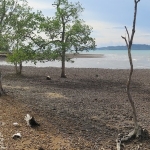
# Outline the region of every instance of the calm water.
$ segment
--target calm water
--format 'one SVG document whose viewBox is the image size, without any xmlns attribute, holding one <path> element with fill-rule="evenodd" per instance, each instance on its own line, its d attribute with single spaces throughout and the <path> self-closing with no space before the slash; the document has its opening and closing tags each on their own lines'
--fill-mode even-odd
<svg viewBox="0 0 150 150">
<path fill-rule="evenodd" d="M 78 58 L 72 59 L 75 61 L 74 63 L 66 62 L 66 67 L 71 68 L 71 67 L 78 68 L 100 68 L 119 69 L 127 69 L 130 67 L 128 59 L 128 52 L 125 50 L 94 50 L 96 51 L 91 51 L 87 53 L 86 52 L 82 52 L 82 53 L 91 54 L 102 54 L 105 56 L 102 58 Z M 150 50 L 132 50 L 132 55 L 134 68 L 139 69 L 149 69 L 150 67 Z M 25 66 L 29 66 L 44 67 L 61 67 L 61 62 L 55 61 L 53 62 L 48 62 L 42 63 L 38 62 L 35 66 L 34 64 L 30 62 L 22 64 Z M 3 62 L 1 62 L 1 65 L 5 65 L 9 63 Z"/>
</svg>

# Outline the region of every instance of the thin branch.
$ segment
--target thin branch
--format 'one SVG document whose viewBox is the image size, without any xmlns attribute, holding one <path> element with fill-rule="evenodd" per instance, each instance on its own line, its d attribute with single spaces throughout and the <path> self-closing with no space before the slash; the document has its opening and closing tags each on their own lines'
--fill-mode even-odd
<svg viewBox="0 0 150 150">
<path fill-rule="evenodd" d="M 135 2 L 134 13 L 133 26 L 132 30 L 131 39 L 129 44 L 129 48 L 131 48 L 132 44 L 135 31 L 136 20 L 137 8 L 137 3 L 141 1 L 140 0 L 136 1 L 136 0 L 133 1 Z"/>
<path fill-rule="evenodd" d="M 125 41 L 126 43 L 127 48 L 128 47 L 128 43 L 126 37 L 121 36 Z"/>
<path fill-rule="evenodd" d="M 130 37 L 127 27 L 125 26 L 126 31 L 128 36 L 128 44 L 130 40 Z"/>
</svg>

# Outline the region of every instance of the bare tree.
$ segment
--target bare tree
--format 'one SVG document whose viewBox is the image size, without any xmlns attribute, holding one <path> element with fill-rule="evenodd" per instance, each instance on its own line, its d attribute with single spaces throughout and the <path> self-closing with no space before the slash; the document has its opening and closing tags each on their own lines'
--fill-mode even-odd
<svg viewBox="0 0 150 150">
<path fill-rule="evenodd" d="M 127 27 L 125 26 L 126 31 L 128 36 L 128 39 L 125 39 L 127 38 L 122 36 L 123 39 L 125 40 L 127 48 L 128 48 L 128 54 L 130 65 L 130 72 L 129 77 L 127 83 L 127 92 L 128 98 L 132 108 L 133 114 L 133 118 L 135 131 L 136 133 L 139 127 L 138 125 L 136 111 L 134 103 L 132 99 L 132 97 L 130 93 L 130 89 L 131 79 L 133 72 L 133 64 L 132 60 L 131 49 L 133 41 L 135 30 L 136 19 L 137 11 L 137 5 L 140 0 L 134 0 L 135 3 L 134 14 L 133 26 L 132 30 L 131 37 L 130 37 Z"/>
<path fill-rule="evenodd" d="M 128 49 L 128 54 L 130 65 L 130 70 L 129 77 L 127 83 L 127 92 L 128 98 L 132 108 L 133 118 L 134 126 L 134 130 L 127 135 L 123 137 L 118 137 L 117 141 L 116 139 L 117 145 L 117 150 L 120 150 L 121 148 L 121 142 L 127 141 L 133 137 L 134 137 L 138 138 L 143 136 L 144 132 L 144 128 L 143 130 L 138 124 L 136 109 L 130 92 L 131 79 L 133 72 L 133 64 L 132 60 L 131 49 L 132 45 L 135 32 L 136 19 L 137 13 L 137 6 L 139 1 L 140 3 L 140 0 L 134 0 L 134 15 L 132 31 L 131 36 L 130 35 L 126 26 L 125 27 L 126 32 L 127 34 L 127 38 L 123 36 L 120 36 L 125 40 L 126 44 L 126 45 Z"/>
</svg>

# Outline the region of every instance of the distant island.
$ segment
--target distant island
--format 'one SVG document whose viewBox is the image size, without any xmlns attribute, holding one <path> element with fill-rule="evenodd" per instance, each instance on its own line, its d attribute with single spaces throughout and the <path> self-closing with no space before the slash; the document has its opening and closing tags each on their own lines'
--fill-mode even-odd
<svg viewBox="0 0 150 150">
<path fill-rule="evenodd" d="M 127 47 L 125 46 L 106 46 L 108 47 L 104 47 L 96 48 L 96 50 L 127 50 Z M 133 44 L 132 46 L 132 50 L 150 50 L 150 45 L 142 44 Z"/>
</svg>

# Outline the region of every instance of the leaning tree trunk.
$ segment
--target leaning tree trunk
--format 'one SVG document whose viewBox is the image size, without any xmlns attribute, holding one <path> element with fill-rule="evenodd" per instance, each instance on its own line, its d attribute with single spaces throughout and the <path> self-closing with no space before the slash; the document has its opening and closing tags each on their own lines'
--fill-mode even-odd
<svg viewBox="0 0 150 150">
<path fill-rule="evenodd" d="M 127 91 L 128 99 L 130 103 L 132 109 L 133 117 L 134 126 L 134 130 L 127 135 L 122 137 L 118 137 L 116 141 L 117 143 L 117 150 L 121 150 L 121 143 L 129 140 L 133 137 L 142 137 L 144 133 L 145 130 L 144 130 L 138 125 L 136 109 L 130 92 L 131 79 L 133 72 L 133 65 L 131 51 L 132 44 L 135 31 L 136 18 L 137 10 L 137 5 L 140 0 L 134 0 L 135 5 L 134 10 L 133 29 L 132 27 L 132 30 L 131 37 L 130 37 L 127 27 L 125 26 L 126 31 L 128 38 L 122 36 L 122 37 L 125 41 L 127 46 L 128 51 L 128 55 L 130 64 L 130 70 L 129 77 L 127 83 Z"/>
</svg>

